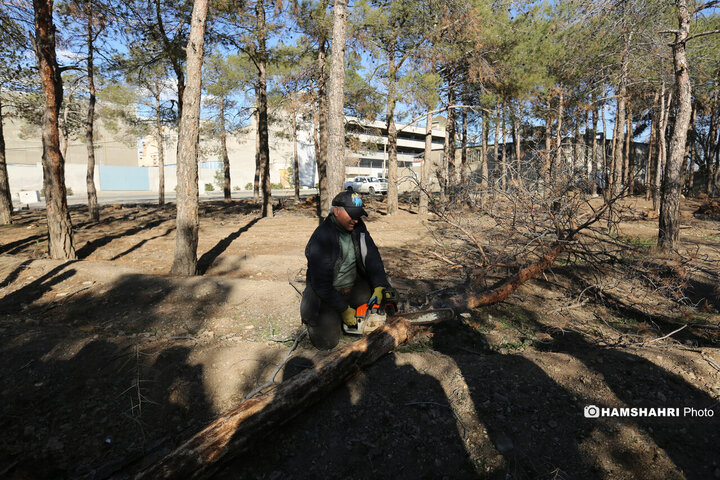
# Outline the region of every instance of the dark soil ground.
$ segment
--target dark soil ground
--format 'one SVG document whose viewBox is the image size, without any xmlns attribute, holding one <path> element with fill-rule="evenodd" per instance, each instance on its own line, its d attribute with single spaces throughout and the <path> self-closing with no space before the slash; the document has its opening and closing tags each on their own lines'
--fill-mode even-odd
<svg viewBox="0 0 720 480">
<path fill-rule="evenodd" d="M 657 291 L 618 277 L 600 294 L 589 294 L 580 269 L 566 262 L 520 288 L 508 301 L 486 308 L 458 313 L 457 319 L 382 358 L 343 386 L 262 439 L 216 474 L 218 479 L 362 478 L 625 479 L 720 479 L 720 327 L 718 283 L 720 240 L 718 220 L 694 200 L 683 204 L 680 265 L 687 267 L 680 299 L 657 295 Z M 201 204 L 200 277 L 168 276 L 174 247 L 174 206 L 104 206 L 100 223 L 89 224 L 82 209 L 72 210 L 78 261 L 66 262 L 46 259 L 44 210 L 19 212 L 13 225 L 0 227 L 0 406 L 0 477 L 15 479 L 126 478 L 161 457 L 213 419 L 239 405 L 248 393 L 268 381 L 301 330 L 298 289 L 304 288 L 304 246 L 317 223 L 310 201 L 297 206 L 279 204 L 274 218 L 260 219 L 255 205 L 245 202 Z M 465 271 L 435 253 L 442 226 L 434 217 L 414 214 L 406 203 L 398 216 L 385 216 L 381 202 L 371 202 L 368 226 L 384 257 L 389 276 L 410 309 L 446 301 L 465 281 Z M 652 244 L 658 226 L 644 200 L 629 200 L 620 234 L 638 244 Z M 589 407 L 680 407 L 680 418 L 630 417 L 584 418 L 584 408 Z M 314 366 L 326 356 L 303 339 L 276 379 L 285 379 Z M 686 406 L 706 416 L 683 415 Z"/>
</svg>

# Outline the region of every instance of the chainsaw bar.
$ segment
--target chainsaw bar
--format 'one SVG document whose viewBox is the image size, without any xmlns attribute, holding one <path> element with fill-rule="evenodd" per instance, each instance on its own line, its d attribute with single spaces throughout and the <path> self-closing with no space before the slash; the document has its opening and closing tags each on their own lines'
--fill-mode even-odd
<svg viewBox="0 0 720 480">
<path fill-rule="evenodd" d="M 436 309 L 420 311 L 416 312 L 398 313 L 393 316 L 400 317 L 408 321 L 414 325 L 430 325 L 451 320 L 455 318 L 455 314 L 453 310 L 449 308 L 444 308 L 440 309 Z"/>
</svg>

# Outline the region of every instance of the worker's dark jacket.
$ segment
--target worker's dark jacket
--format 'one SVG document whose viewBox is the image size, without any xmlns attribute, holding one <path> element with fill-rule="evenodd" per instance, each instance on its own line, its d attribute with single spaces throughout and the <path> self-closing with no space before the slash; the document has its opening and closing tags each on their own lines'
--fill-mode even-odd
<svg viewBox="0 0 720 480">
<path fill-rule="evenodd" d="M 306 280 L 318 297 L 340 313 L 346 309 L 348 305 L 341 295 L 333 286 L 333 281 L 341 265 L 341 248 L 339 238 L 340 233 L 329 215 L 313 233 L 304 251 L 308 261 L 307 276 Z M 361 219 L 355 226 L 351 234 L 355 251 L 358 274 L 365 278 L 371 288 L 389 285 L 382 260 L 378 250 L 366 228 L 364 223 Z"/>
</svg>

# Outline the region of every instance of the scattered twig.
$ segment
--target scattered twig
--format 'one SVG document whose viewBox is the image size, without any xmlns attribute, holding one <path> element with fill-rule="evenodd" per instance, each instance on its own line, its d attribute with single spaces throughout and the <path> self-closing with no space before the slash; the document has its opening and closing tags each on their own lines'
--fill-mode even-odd
<svg viewBox="0 0 720 480">
<path fill-rule="evenodd" d="M 458 264 L 435 252 L 431 251 L 429 253 L 438 258 L 455 267 L 459 266 Z"/>
<path fill-rule="evenodd" d="M 286 365 L 290 358 L 292 353 L 298 346 L 300 342 L 305 336 L 307 334 L 307 330 L 303 330 L 296 338 L 294 343 L 290 349 L 281 363 L 277 367 L 271 376 L 269 381 L 253 390 L 244 397 L 241 404 L 245 402 L 259 393 L 266 388 L 277 384 L 275 379 L 278 374 L 282 368 Z"/>
<path fill-rule="evenodd" d="M 643 345 L 656 342 L 665 339 L 682 330 L 686 328 L 688 325 L 686 324 L 670 333 L 664 336 L 650 340 L 649 341 L 632 344 L 630 345 Z"/>
<path fill-rule="evenodd" d="M 290 277 L 290 273 L 288 270 L 288 282 L 295 290 L 302 298 L 302 293 L 293 282 Z M 298 271 L 298 272 L 299 273 L 301 270 Z M 296 275 L 297 277 L 297 274 Z"/>
<path fill-rule="evenodd" d="M 715 362 L 705 357 L 703 357 L 704 360 L 719 372 L 720 372 L 720 366 Z"/>
</svg>

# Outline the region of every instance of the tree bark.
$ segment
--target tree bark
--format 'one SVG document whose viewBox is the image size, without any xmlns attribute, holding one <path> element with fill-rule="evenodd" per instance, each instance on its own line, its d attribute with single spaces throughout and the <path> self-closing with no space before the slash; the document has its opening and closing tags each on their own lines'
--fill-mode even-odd
<svg viewBox="0 0 720 480">
<path fill-rule="evenodd" d="M 255 6 L 256 12 L 258 50 L 257 54 L 258 80 L 258 125 L 260 162 L 262 171 L 262 207 L 261 214 L 263 218 L 273 216 L 273 211 L 270 172 L 270 157 L 268 123 L 267 74 L 266 70 L 268 59 L 266 43 L 266 25 L 264 0 L 256 0 Z"/>
<path fill-rule="evenodd" d="M 503 191 L 507 191 L 507 151 L 506 118 L 506 104 L 504 100 L 502 101 L 501 108 L 502 145 L 503 147 L 501 161 L 501 187 Z"/>
<path fill-rule="evenodd" d="M 663 83 L 660 99 L 660 121 L 658 126 L 657 141 L 657 145 L 658 153 L 656 159 L 655 177 L 653 193 L 653 207 L 655 211 L 659 211 L 660 207 L 660 198 L 663 173 L 663 169 L 665 165 L 667 156 L 667 152 L 666 133 L 669 120 L 669 115 L 671 107 L 671 99 L 672 93 L 669 91 L 666 99 L 665 94 L 665 86 Z"/>
<path fill-rule="evenodd" d="M 624 158 L 625 130 L 626 103 L 625 102 L 626 89 L 625 82 L 621 80 L 617 101 L 617 112 L 615 122 L 613 145 L 612 172 L 611 194 L 614 198 L 619 195 L 622 189 L 622 173 Z"/>
<path fill-rule="evenodd" d="M 3 126 L 2 99 L 0 94 L 0 224 L 10 224 L 12 221 L 12 213 L 13 209 L 9 183 L 9 178 L 7 170 L 6 157 L 6 151 Z"/>
<path fill-rule="evenodd" d="M 327 177 L 327 159 L 328 137 L 327 122 L 328 122 L 326 65 L 327 61 L 326 56 L 326 38 L 320 38 L 318 52 L 317 64 L 319 77 L 317 90 L 318 102 L 317 128 L 318 136 L 316 140 L 316 159 L 318 174 L 318 191 L 319 199 L 318 206 L 319 210 L 318 213 L 320 221 L 327 215 L 330 209 L 332 197 L 328 192 Z"/>
<path fill-rule="evenodd" d="M 446 175 L 446 182 L 445 189 L 447 194 L 451 185 L 457 185 L 458 181 L 457 179 L 458 171 L 455 155 L 456 153 L 455 143 L 456 135 L 456 121 L 455 96 L 455 90 L 452 84 L 453 79 L 448 78 L 448 111 L 446 127 L 446 138 L 444 156 L 444 162 L 447 166 Z"/>
<path fill-rule="evenodd" d="M 488 147 L 490 124 L 489 116 L 487 112 L 483 112 L 482 128 L 481 163 L 481 177 L 480 186 L 483 190 L 487 189 L 489 177 L 488 164 Z"/>
<path fill-rule="evenodd" d="M 344 114 L 344 97 L 345 71 L 344 56 L 346 45 L 347 0 L 335 0 L 333 14 L 333 28 L 331 54 L 329 72 L 328 99 L 328 128 L 327 151 L 327 191 L 329 200 L 343 189 L 345 172 L 345 137 Z M 393 186 L 393 179 L 389 176 L 388 204 L 389 214 L 396 213 L 390 210 L 390 190 Z"/>
<path fill-rule="evenodd" d="M 609 185 L 609 176 L 607 156 L 607 146 L 606 137 L 607 133 L 606 116 L 606 106 L 604 100 L 603 102 L 601 112 L 601 121 L 603 129 L 602 146 L 602 160 L 601 164 L 603 169 L 601 178 L 603 179 L 604 187 L 604 196 L 607 202 L 608 197 Z"/>
<path fill-rule="evenodd" d="M 513 134 L 515 146 L 516 168 L 516 177 L 519 184 L 521 177 L 521 170 L 522 148 L 521 144 L 522 140 L 520 134 L 521 119 L 520 116 L 520 108 L 518 105 L 518 114 L 515 116 L 513 124 Z"/>
<path fill-rule="evenodd" d="M 650 122 L 650 135 L 645 165 L 645 198 L 647 202 L 651 197 L 652 182 L 651 184 L 653 162 L 653 151 L 656 140 L 656 136 L 657 124 L 659 119 L 657 118 L 658 110 L 659 94 L 656 92 L 653 99 L 652 108 L 653 113 Z"/>
<path fill-rule="evenodd" d="M 177 186 L 177 211 L 175 252 L 171 273 L 183 275 L 195 275 L 197 267 L 197 252 L 199 220 L 198 215 L 198 159 L 199 127 L 201 100 L 201 80 L 205 27 L 208 9 L 208 0 L 194 0 L 190 32 L 187 48 L 187 84 L 184 97 L 184 106 L 178 135 Z"/>
<path fill-rule="evenodd" d="M 158 145 L 158 204 L 162 206 L 165 202 L 165 190 L 164 153 L 165 151 L 161 109 L 160 86 L 158 81 L 155 85 L 156 89 L 154 94 L 155 98 L 156 120 L 156 141 Z"/>
<path fill-rule="evenodd" d="M 539 261 L 523 268 L 516 274 L 503 282 L 499 285 L 487 291 L 471 295 L 463 302 L 469 308 L 476 308 L 496 303 L 506 299 L 526 281 L 540 274 L 554 262 L 565 250 L 565 245 L 561 243 L 557 243 L 547 250 L 542 256 Z"/>
<path fill-rule="evenodd" d="M 562 133 L 564 110 L 564 89 L 562 85 L 559 85 L 559 91 L 558 108 L 557 115 L 558 119 L 557 123 L 555 147 L 556 147 L 556 156 L 555 163 L 558 168 L 561 168 L 563 156 Z M 553 172 L 554 169 L 551 168 L 551 172 Z"/>
<path fill-rule="evenodd" d="M 35 26 L 34 47 L 38 64 L 43 93 L 42 135 L 43 149 L 42 157 L 44 190 L 46 202 L 46 212 L 48 224 L 49 254 L 52 259 L 76 259 L 73 241 L 72 225 L 67 205 L 64 171 L 64 159 L 60 151 L 60 144 L 58 123 L 60 107 L 63 97 L 63 90 L 61 74 L 57 63 L 55 45 L 55 27 L 53 23 L 53 0 L 33 0 Z"/>
<path fill-rule="evenodd" d="M 632 113 L 631 104 L 629 100 L 627 105 L 626 124 L 625 154 L 623 164 L 623 175 L 625 188 L 627 188 L 630 195 L 634 195 L 634 178 L 633 171 L 634 167 L 633 156 L 633 134 Z"/>
<path fill-rule="evenodd" d="M 427 114 L 426 121 L 425 135 L 424 156 L 421 168 L 420 188 L 419 197 L 419 203 L 418 210 L 420 214 L 428 214 L 429 197 L 428 192 L 429 186 L 428 181 L 432 158 L 432 131 L 433 115 L 432 110 L 429 109 Z"/>
<path fill-rule="evenodd" d="M 696 121 L 697 119 L 697 108 L 693 107 L 690 129 L 688 140 L 689 146 L 689 153 L 687 157 L 687 165 L 684 165 L 683 172 L 683 176 L 687 175 L 687 179 L 686 182 L 688 197 L 692 196 L 694 180 L 694 159 L 696 155 L 697 135 Z"/>
<path fill-rule="evenodd" d="M 680 169 L 684 153 L 691 113 L 691 88 L 686 55 L 686 43 L 690 29 L 690 16 L 687 5 L 687 0 L 676 0 L 677 7 L 678 29 L 672 49 L 675 78 L 676 97 L 678 107 L 670 145 L 670 151 L 666 164 L 664 180 L 662 186 L 662 196 L 660 206 L 658 241 L 658 247 L 663 250 L 676 249 L 679 236 L 679 211 L 682 181 Z"/>
<path fill-rule="evenodd" d="M 597 138 L 598 110 L 596 105 L 594 105 L 591 112 L 592 118 L 592 135 L 591 158 L 590 188 L 590 195 L 594 197 L 597 195 L 597 183 L 598 171 L 597 164 L 598 166 L 597 157 Z"/>
<path fill-rule="evenodd" d="M 397 130 L 394 118 L 394 112 L 397 100 L 396 95 L 396 90 L 397 86 L 396 79 L 397 72 L 395 62 L 395 55 L 394 44 L 388 47 L 388 96 L 386 108 L 386 117 L 387 139 L 388 169 L 387 215 L 392 215 L 398 213 L 398 188 L 397 190 L 398 176 L 397 143 Z"/>
<path fill-rule="evenodd" d="M 224 202 L 231 202 L 231 185 L 230 166 L 230 162 L 227 144 L 227 137 L 225 113 L 225 97 L 221 95 L 220 100 L 220 109 L 219 113 L 220 127 L 220 133 L 221 153 L 223 161 L 223 166 L 224 180 L 223 184 Z"/>
<path fill-rule="evenodd" d="M 624 164 L 624 155 L 623 155 L 625 135 L 627 87 L 630 56 L 630 43 L 634 32 L 631 31 L 624 34 L 624 46 L 621 59 L 621 69 L 617 97 L 617 112 L 615 121 L 616 127 L 615 132 L 616 138 L 613 139 L 614 148 L 613 150 L 611 195 L 615 197 L 619 195 L 622 189 L 622 168 Z"/>
<path fill-rule="evenodd" d="M 255 113 L 255 124 L 256 128 L 255 133 L 255 172 L 253 186 L 253 201 L 257 204 L 260 199 L 260 185 L 262 173 L 262 166 L 260 150 L 260 132 L 259 109 L 259 89 L 256 88 L 256 95 L 257 103 Z"/>
<path fill-rule="evenodd" d="M 546 185 L 549 183 L 552 163 L 552 130 L 553 118 L 549 113 L 546 115 L 545 122 L 544 136 L 545 144 L 545 148 L 542 155 L 542 159 L 541 174 Z M 550 107 L 548 103 L 548 113 Z"/>
<path fill-rule="evenodd" d="M 88 212 L 90 221 L 96 222 L 100 219 L 96 188 L 94 181 L 95 162 L 94 141 L 94 122 L 96 98 L 96 92 L 94 78 L 94 37 L 93 24 L 94 20 L 93 11 L 93 0 L 88 0 L 87 22 L 87 69 L 89 96 L 88 109 L 85 132 L 88 158 L 86 180 L 86 184 L 88 200 Z"/>
<path fill-rule="evenodd" d="M 469 173 L 468 156 L 468 143 L 467 139 L 468 131 L 468 113 L 466 108 L 463 108 L 461 112 L 461 129 L 462 133 L 461 148 L 461 167 L 459 179 L 461 185 L 465 185 Z M 466 97 L 464 101 L 465 105 L 469 103 Z"/>
<path fill-rule="evenodd" d="M 297 113 L 293 111 L 292 116 L 293 144 L 293 168 L 294 176 L 293 176 L 295 195 L 295 203 L 299 203 L 300 199 L 299 170 L 298 147 L 297 130 Z"/>
</svg>

